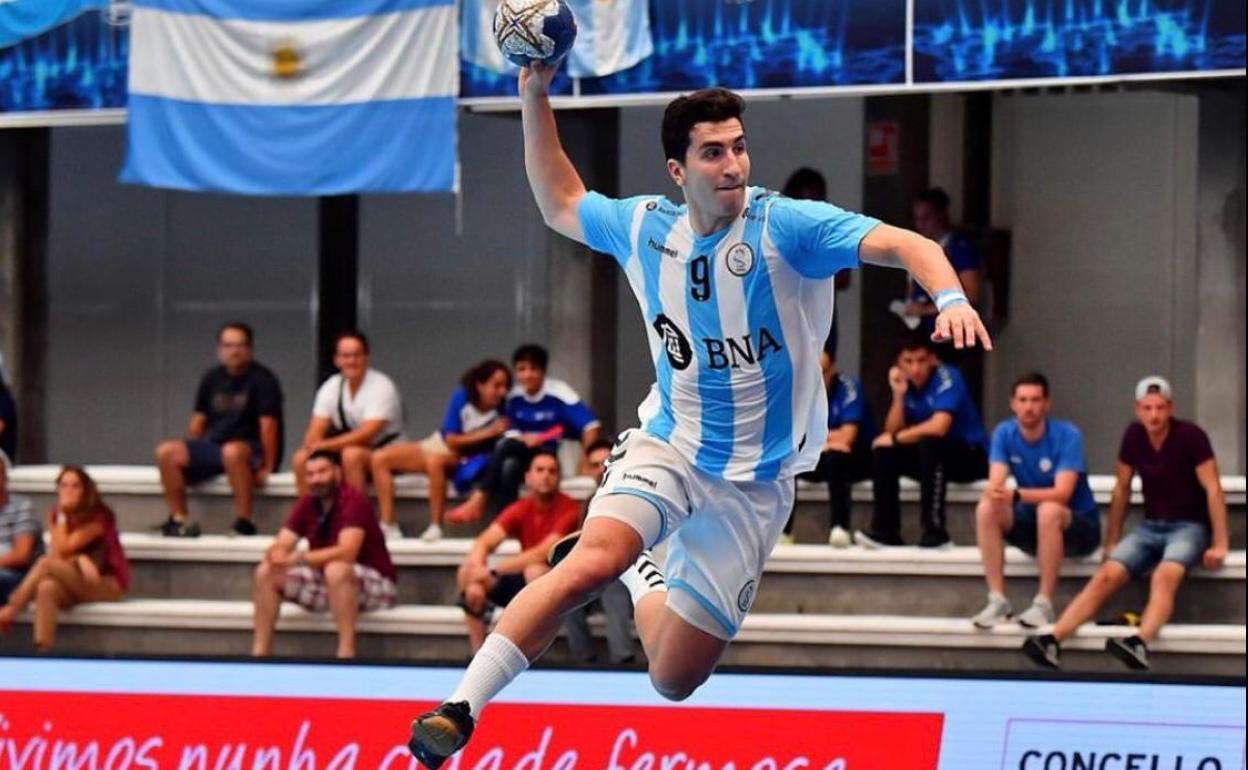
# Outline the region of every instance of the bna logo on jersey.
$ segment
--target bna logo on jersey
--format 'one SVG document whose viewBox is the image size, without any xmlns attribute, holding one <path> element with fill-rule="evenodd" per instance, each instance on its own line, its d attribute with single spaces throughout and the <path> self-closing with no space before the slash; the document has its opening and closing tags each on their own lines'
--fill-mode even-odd
<svg viewBox="0 0 1248 770">
<path fill-rule="evenodd" d="M 683 370 L 689 367 L 692 362 L 692 349 L 684 333 L 665 315 L 659 314 L 653 322 L 653 326 L 662 341 L 669 360 L 673 368 L 677 370 Z"/>
<path fill-rule="evenodd" d="M 744 277 L 754 267 L 755 257 L 752 247 L 743 242 L 732 246 L 726 253 L 726 263 L 729 271 L 735 276 Z"/>
</svg>

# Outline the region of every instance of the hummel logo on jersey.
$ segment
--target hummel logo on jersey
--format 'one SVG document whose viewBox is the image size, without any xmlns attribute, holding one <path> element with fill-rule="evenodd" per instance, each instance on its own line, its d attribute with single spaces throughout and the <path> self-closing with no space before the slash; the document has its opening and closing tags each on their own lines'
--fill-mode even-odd
<svg viewBox="0 0 1248 770">
<path fill-rule="evenodd" d="M 670 363 L 674 369 L 681 370 L 687 369 L 692 362 L 692 349 L 685 334 L 665 315 L 659 314 L 653 322 L 653 326 L 662 341 Z"/>
<path fill-rule="evenodd" d="M 670 257 L 674 258 L 678 258 L 679 256 L 677 251 L 657 242 L 651 237 L 648 242 L 648 246 L 653 250 Z"/>
<path fill-rule="evenodd" d="M 743 364 L 750 365 L 760 364 L 770 352 L 779 352 L 784 349 L 766 327 L 761 327 L 757 334 L 756 340 L 749 335 L 738 338 L 729 338 L 721 340 L 706 337 L 702 340 L 705 345 L 709 369 L 716 370 L 728 368 L 739 369 Z"/>
</svg>

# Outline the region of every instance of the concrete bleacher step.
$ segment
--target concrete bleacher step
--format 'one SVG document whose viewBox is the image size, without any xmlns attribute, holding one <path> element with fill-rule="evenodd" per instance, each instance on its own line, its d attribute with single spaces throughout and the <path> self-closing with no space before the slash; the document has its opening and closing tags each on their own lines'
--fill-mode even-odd
<svg viewBox="0 0 1248 770">
<path fill-rule="evenodd" d="M 148 466 L 88 466 L 108 504 L 116 511 L 123 531 L 146 531 L 159 524 L 167 514 L 156 469 Z M 235 516 L 227 482 L 219 478 L 194 487 L 189 502 L 190 512 L 207 533 L 226 533 Z M 826 543 L 829 528 L 826 487 L 799 481 L 794 534 L 799 543 Z M 265 488 L 257 491 L 255 502 L 255 522 L 262 533 L 275 533 L 289 510 L 294 498 L 293 474 L 287 473 L 274 474 Z M 428 524 L 428 483 L 424 475 L 410 475 L 397 478 L 397 508 L 399 521 L 409 533 L 417 534 Z M 949 529 L 956 543 L 968 545 L 975 543 L 974 508 L 983 484 L 951 484 L 947 493 Z M 59 466 L 20 466 L 9 473 L 11 490 L 31 496 L 41 508 L 50 506 L 54 498 L 54 480 Z M 1229 507 L 1231 547 L 1238 550 L 1248 547 L 1248 514 L 1245 501 L 1245 477 L 1223 477 Z M 907 480 L 902 481 L 903 533 L 911 543 L 918 538 L 917 485 Z M 854 527 L 866 527 L 870 519 L 871 487 L 869 481 L 854 486 Z M 591 479 L 578 477 L 564 480 L 563 490 L 576 499 L 587 500 L 594 490 Z M 1089 480 L 1098 503 L 1107 507 L 1113 482 L 1110 476 L 1092 476 Z M 471 536 L 480 531 L 481 524 L 447 527 L 447 535 L 454 537 Z M 1137 510 L 1129 517 L 1128 527 L 1139 519 L 1139 481 L 1137 477 L 1133 499 Z"/>
<path fill-rule="evenodd" d="M 964 620 L 925 617 L 804 615 L 758 613 L 750 615 L 725 657 L 724 664 L 788 666 L 1025 670 L 1029 667 L 1018 651 L 1024 635 L 1017 627 L 1005 626 L 981 633 Z M 129 600 L 120 603 L 83 605 L 63 615 L 56 649 L 63 654 L 247 654 L 251 644 L 251 604 L 244 601 L 181 600 Z M 408 605 L 361 616 L 358 652 L 361 657 L 421 661 L 463 661 L 469 654 L 458 609 L 452 607 Z M 1157 672 L 1245 675 L 1245 626 L 1168 625 L 1151 651 Z M 279 622 L 274 653 L 284 657 L 323 657 L 333 653 L 332 619 L 285 605 Z M 1106 637 L 1127 633 L 1123 628 L 1089 626 L 1065 646 L 1065 665 L 1069 670 L 1120 671 L 1120 666 L 1102 651 Z M 0 653 L 28 649 L 28 617 L 8 636 L 0 637 Z M 558 643 L 546 657 L 551 662 L 566 661 L 566 649 Z"/>
<path fill-rule="evenodd" d="M 932 552 L 909 548 L 874 551 L 809 545 L 779 546 L 774 551 L 753 607 L 757 613 L 924 615 L 963 618 L 977 611 L 983 601 L 984 587 L 978 553 L 972 546 Z M 154 535 L 127 533 L 122 538 L 134 571 L 132 597 L 163 599 L 245 599 L 250 596 L 252 571 L 272 539 L 268 537 L 238 538 L 210 536 L 189 540 L 166 539 Z M 389 545 L 398 570 L 400 603 L 450 605 L 456 600 L 455 571 L 468 552 L 469 539 L 445 539 L 433 545 L 407 538 Z M 1196 570 L 1181 592 L 1175 615 L 1176 623 L 1245 623 L 1245 552 L 1233 552 L 1222 571 Z M 1036 589 L 1036 564 L 1019 550 L 1007 549 L 1008 594 L 1021 612 Z M 1065 563 L 1057 600 L 1063 607 L 1096 569 L 1100 558 L 1095 556 Z M 1106 607 L 1104 614 L 1109 617 L 1124 609 L 1141 610 L 1147 599 L 1147 583 L 1139 580 Z M 515 553 L 516 544 L 507 542 L 500 553 Z"/>
</svg>

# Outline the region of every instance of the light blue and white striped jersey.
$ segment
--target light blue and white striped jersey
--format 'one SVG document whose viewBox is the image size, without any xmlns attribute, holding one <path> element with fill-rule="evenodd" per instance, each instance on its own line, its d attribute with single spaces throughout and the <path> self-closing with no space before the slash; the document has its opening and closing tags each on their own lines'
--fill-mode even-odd
<svg viewBox="0 0 1248 770">
<path fill-rule="evenodd" d="M 614 201 L 591 191 L 580 202 L 579 219 L 589 247 L 613 255 L 623 268 L 648 326 L 656 383 L 638 411 L 643 429 L 668 443 L 703 471 L 734 481 L 773 480 L 815 468 L 826 429 L 827 405 L 818 358 L 831 324 L 835 272 L 858 265 L 859 243 L 879 221 L 823 203 L 787 199 L 757 187 L 748 189 L 746 208 L 732 226 L 705 237 L 693 233 L 686 208 L 654 195 Z"/>
</svg>

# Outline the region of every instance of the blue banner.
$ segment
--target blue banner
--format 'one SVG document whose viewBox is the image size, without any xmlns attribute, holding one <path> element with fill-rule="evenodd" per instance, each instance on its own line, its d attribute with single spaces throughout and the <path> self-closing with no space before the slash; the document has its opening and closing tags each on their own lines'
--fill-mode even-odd
<svg viewBox="0 0 1248 770">
<path fill-rule="evenodd" d="M 11 0 L 0 4 L 0 113 L 50 110 L 118 108 L 126 105 L 126 80 L 129 38 L 123 5 L 105 0 Z"/>
</svg>

